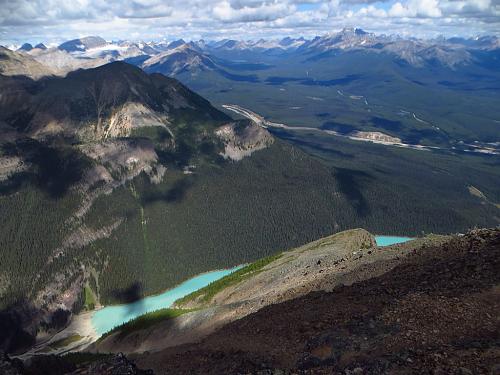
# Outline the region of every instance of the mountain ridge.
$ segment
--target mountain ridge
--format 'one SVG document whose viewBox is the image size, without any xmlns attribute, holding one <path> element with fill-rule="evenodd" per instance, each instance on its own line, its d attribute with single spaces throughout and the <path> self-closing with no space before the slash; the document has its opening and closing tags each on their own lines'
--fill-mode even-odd
<svg viewBox="0 0 500 375">
<path fill-rule="evenodd" d="M 78 57 L 96 58 L 100 57 L 105 60 L 100 64 L 119 59 L 133 58 L 140 56 L 152 56 L 184 46 L 189 46 L 193 49 L 211 54 L 224 52 L 224 57 L 229 57 L 225 52 L 231 51 L 242 53 L 246 56 L 248 52 L 272 56 L 292 54 L 320 54 L 329 51 L 350 51 L 359 49 L 373 52 L 390 54 L 416 67 L 424 67 L 436 62 L 455 70 L 459 65 L 468 65 L 479 62 L 483 58 L 476 52 L 487 51 L 493 52 L 500 48 L 500 41 L 496 35 L 465 39 L 461 38 L 453 38 L 423 39 L 400 37 L 402 36 L 370 33 L 358 28 L 345 28 L 339 31 L 328 33 L 311 39 L 286 37 L 281 39 L 262 39 L 255 41 L 236 40 L 226 39 L 218 41 L 208 41 L 203 40 L 186 42 L 182 39 L 172 41 L 168 43 L 163 41 L 146 43 L 130 41 L 107 42 L 102 38 L 94 36 L 71 40 L 63 43 L 57 47 L 57 50 L 73 54 Z M 40 44 L 33 48 L 19 50 L 34 54 Z M 44 63 L 51 64 L 47 58 Z"/>
</svg>

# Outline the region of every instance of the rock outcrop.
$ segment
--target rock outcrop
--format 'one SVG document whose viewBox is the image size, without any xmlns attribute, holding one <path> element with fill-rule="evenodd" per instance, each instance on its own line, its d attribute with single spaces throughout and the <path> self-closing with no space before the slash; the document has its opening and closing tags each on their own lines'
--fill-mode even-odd
<svg viewBox="0 0 500 375">
<path fill-rule="evenodd" d="M 216 129 L 215 133 L 224 143 L 224 150 L 221 154 L 225 159 L 229 159 L 235 161 L 239 161 L 245 157 L 250 156 L 253 152 L 267 148 L 274 143 L 274 137 L 265 129 L 252 122 L 244 123 L 232 123 L 224 125 Z"/>
<path fill-rule="evenodd" d="M 118 354 L 102 360 L 80 367 L 70 374 L 79 375 L 152 375 L 155 373 L 151 370 L 141 370 L 132 362 L 125 357 L 122 353 L 118 353 Z"/>
</svg>

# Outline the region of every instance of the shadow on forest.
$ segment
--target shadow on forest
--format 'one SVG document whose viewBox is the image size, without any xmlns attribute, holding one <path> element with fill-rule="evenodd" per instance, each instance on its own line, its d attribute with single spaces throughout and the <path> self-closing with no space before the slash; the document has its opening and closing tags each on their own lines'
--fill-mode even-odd
<svg viewBox="0 0 500 375">
<path fill-rule="evenodd" d="M 375 127 L 389 131 L 400 131 L 403 129 L 403 125 L 401 121 L 395 121 L 375 116 L 370 119 L 370 121 Z"/>
<path fill-rule="evenodd" d="M 24 140 L 14 143 L 9 143 L 2 145 L 2 154 L 9 156 L 21 156 L 30 167 L 29 171 L 16 174 L 0 185 L 0 194 L 8 194 L 15 191 L 24 183 L 31 183 L 47 193 L 50 197 L 55 199 L 63 197 L 71 187 L 82 180 L 86 169 L 90 166 L 90 161 L 82 154 L 74 148 L 65 146 L 60 147 L 43 144 L 33 140 Z"/>
<path fill-rule="evenodd" d="M 335 168 L 335 175 L 340 191 L 347 199 L 354 208 L 359 216 L 366 217 L 370 212 L 370 208 L 362 193 L 364 188 L 363 186 L 367 180 L 373 179 L 374 177 L 365 172 L 341 168 Z"/>
<path fill-rule="evenodd" d="M 279 129 L 268 129 L 271 133 L 279 138 L 283 139 L 303 148 L 307 148 L 312 150 L 316 150 L 325 153 L 339 157 L 353 159 L 355 156 L 352 154 L 346 153 L 332 148 L 326 147 L 316 142 L 308 141 L 303 140 L 299 139 L 292 134 L 286 131 Z"/>
<path fill-rule="evenodd" d="M 163 191 L 157 190 L 144 192 L 141 197 L 141 205 L 146 206 L 158 201 L 163 201 L 169 203 L 178 203 L 184 200 L 186 197 L 188 190 L 192 187 L 194 183 L 192 179 L 188 177 L 184 177 L 173 184 L 167 191 Z"/>
<path fill-rule="evenodd" d="M 34 311 L 28 307 L 28 303 L 24 300 L 13 305 L 11 305 L 0 311 L 0 351 L 8 353 L 14 353 L 26 350 L 31 346 L 35 344 L 35 332 L 30 332 L 24 328 L 33 325 L 31 320 L 34 315 Z"/>
<path fill-rule="evenodd" d="M 307 77 L 300 77 L 278 76 L 271 76 L 265 79 L 265 83 L 268 85 L 282 85 L 291 82 L 297 82 L 302 85 L 311 86 L 322 86 L 327 87 L 339 85 L 345 85 L 357 80 L 363 77 L 357 74 L 351 74 L 344 77 L 328 80 L 318 80 Z"/>
<path fill-rule="evenodd" d="M 126 309 L 131 313 L 142 312 L 144 303 L 143 296 L 143 288 L 141 283 L 137 281 L 133 283 L 127 288 L 120 289 L 110 292 L 113 299 L 120 302 L 120 303 L 127 304 Z"/>
<path fill-rule="evenodd" d="M 356 130 L 358 130 L 354 126 L 347 124 L 339 123 L 332 121 L 327 121 L 329 122 L 324 122 L 321 127 L 321 129 L 326 130 L 332 130 L 337 132 L 343 135 L 346 135 Z"/>
</svg>

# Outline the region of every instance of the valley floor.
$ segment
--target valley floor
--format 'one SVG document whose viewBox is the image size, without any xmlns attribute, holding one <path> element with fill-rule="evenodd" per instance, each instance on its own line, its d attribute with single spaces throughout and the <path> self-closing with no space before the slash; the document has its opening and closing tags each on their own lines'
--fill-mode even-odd
<svg viewBox="0 0 500 375">
<path fill-rule="evenodd" d="M 234 104 L 224 104 L 222 107 L 239 115 L 245 117 L 259 125 L 265 128 L 273 128 L 284 129 L 294 131 L 310 131 L 323 133 L 333 136 L 342 137 L 357 141 L 369 142 L 389 146 L 393 146 L 418 150 L 428 151 L 437 150 L 459 151 L 492 155 L 498 155 L 500 152 L 496 144 L 494 143 L 485 144 L 477 142 L 477 144 L 468 144 L 460 143 L 450 148 L 425 145 L 404 143 L 401 139 L 381 132 L 359 131 L 353 131 L 347 134 L 342 134 L 336 131 L 312 127 L 298 126 L 289 126 L 285 124 L 272 122 L 267 120 L 260 115 L 250 110 Z M 413 115 L 417 121 L 423 121 L 416 117 L 413 112 Z"/>
</svg>

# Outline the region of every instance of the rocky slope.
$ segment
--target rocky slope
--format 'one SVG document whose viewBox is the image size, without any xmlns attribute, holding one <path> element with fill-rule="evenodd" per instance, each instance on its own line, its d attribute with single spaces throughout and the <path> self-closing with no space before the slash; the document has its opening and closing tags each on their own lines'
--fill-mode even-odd
<svg viewBox="0 0 500 375">
<path fill-rule="evenodd" d="M 105 352 L 133 349 L 127 358 L 120 353 L 115 355 L 81 354 L 75 357 L 37 356 L 23 362 L 0 355 L 0 369 L 9 374 L 57 373 L 86 374 L 289 374 L 492 374 L 498 373 L 498 333 L 500 328 L 497 313 L 499 306 L 500 229 L 473 230 L 465 235 L 429 237 L 383 248 L 374 247 L 373 237 L 364 230 L 342 232 L 283 254 L 248 276 L 216 293 L 207 301 L 203 301 L 203 293 L 183 305 L 202 309 L 169 321 L 134 333 L 110 335 L 96 346 Z M 203 334 L 193 322 L 202 320 L 216 322 L 217 328 Z M 181 331 L 195 330 L 187 342 L 182 340 Z M 219 319 L 223 310 L 227 314 L 231 309 L 233 317 L 223 322 Z M 155 341 L 157 346 L 140 346 Z M 164 347 L 169 337 L 172 341 Z"/>
<path fill-rule="evenodd" d="M 197 344 L 190 344 L 135 356 L 138 367 L 154 368 L 156 374 L 207 374 L 234 373 L 257 374 L 412 374 L 430 373 L 447 374 L 497 373 L 500 349 L 498 345 L 499 322 L 497 316 L 499 305 L 500 230 L 478 230 L 442 241 L 397 246 L 376 250 L 362 250 L 363 258 L 369 257 L 368 251 L 400 254 L 361 267 L 348 273 L 350 280 L 345 279 L 330 291 L 316 291 L 294 299 L 265 307 L 255 313 L 227 325 Z M 312 267 L 302 268 L 302 272 L 312 272 Z M 369 271 L 381 267 L 378 272 Z"/>
<path fill-rule="evenodd" d="M 0 46 L 0 75 L 9 76 L 25 76 L 37 79 L 44 76 L 49 76 L 55 73 L 54 71 L 48 67 L 40 63 L 34 59 L 22 53 L 12 51 L 4 47 Z"/>
<path fill-rule="evenodd" d="M 256 124 L 252 122 L 242 122 L 238 123 L 230 123 L 216 129 L 215 133 L 225 144 L 224 150 L 221 154 L 224 158 L 239 161 L 245 157 L 250 156 L 253 152 L 264 149 L 273 144 L 274 139 L 269 132 Z"/>
<path fill-rule="evenodd" d="M 104 65 L 114 60 L 106 56 L 103 57 L 99 56 L 94 56 L 91 58 L 87 58 L 84 56 L 75 55 L 65 50 L 62 50 L 58 48 L 35 48 L 23 54 L 26 58 L 31 58 L 51 70 L 54 75 L 63 76 L 67 75 L 69 72 L 81 69 L 89 69 Z"/>
<path fill-rule="evenodd" d="M 443 236 L 435 236 L 388 248 L 377 248 L 373 236 L 362 229 L 342 232 L 322 239 L 284 253 L 261 269 L 241 275 L 236 282 L 231 282 L 224 288 L 214 294 L 207 288 L 177 302 L 176 307 L 197 310 L 143 331 L 134 332 L 126 337 L 119 331 L 98 342 L 92 349 L 103 352 L 118 351 L 127 353 L 153 351 L 183 343 L 196 341 L 228 323 L 260 310 L 264 307 L 299 297 L 314 291 L 330 291 L 340 285 L 352 283 L 380 275 L 395 266 L 414 249 L 430 243 L 439 244 L 447 239 Z"/>
<path fill-rule="evenodd" d="M 50 355 L 34 357 L 24 363 L 18 359 L 13 359 L 4 353 L 0 351 L 0 374 L 5 375 L 60 375 L 64 374 L 85 375 L 153 375 L 152 370 L 144 370 L 138 369 L 136 365 L 130 361 L 122 354 L 109 356 L 104 355 L 103 358 L 97 360 L 94 358 L 86 359 L 85 355 L 81 358 L 77 356 L 72 359 L 65 357 Z"/>
<path fill-rule="evenodd" d="M 142 64 L 142 68 L 146 71 L 151 72 L 157 72 L 172 76 L 186 71 L 192 74 L 205 70 L 213 70 L 217 69 L 216 64 L 212 61 L 210 57 L 204 54 L 197 49 L 193 48 L 191 44 L 185 43 L 176 48 L 165 51 L 155 55 L 149 58 Z"/>
</svg>

